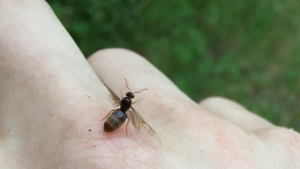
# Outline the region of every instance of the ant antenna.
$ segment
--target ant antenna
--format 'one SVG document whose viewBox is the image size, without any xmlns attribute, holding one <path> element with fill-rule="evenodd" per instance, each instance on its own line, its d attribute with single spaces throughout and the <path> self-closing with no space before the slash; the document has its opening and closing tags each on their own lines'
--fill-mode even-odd
<svg viewBox="0 0 300 169">
<path fill-rule="evenodd" d="M 126 78 L 124 78 L 126 82 L 126 85 L 130 92 L 131 92 L 130 87 L 129 89 L 128 84 Z"/>
<path fill-rule="evenodd" d="M 139 93 L 145 90 L 149 90 L 146 88 L 145 89 L 141 89 L 143 90 L 136 92 L 132 92 L 135 93 Z"/>
<path fill-rule="evenodd" d="M 130 92 L 131 92 L 131 91 L 128 85 L 126 78 L 124 78 L 126 82 L 126 85 Z M 146 88 L 145 89 L 141 89 L 143 90 L 136 92 L 132 92 L 135 93 L 139 93 L 145 90 L 149 90 Z"/>
</svg>

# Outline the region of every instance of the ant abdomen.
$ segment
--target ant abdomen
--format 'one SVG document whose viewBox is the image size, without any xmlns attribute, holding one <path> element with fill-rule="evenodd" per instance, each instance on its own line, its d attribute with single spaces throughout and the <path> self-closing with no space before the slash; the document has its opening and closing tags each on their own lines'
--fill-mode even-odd
<svg viewBox="0 0 300 169">
<path fill-rule="evenodd" d="M 123 124 L 124 124 L 125 120 L 128 118 L 126 114 L 124 113 L 119 109 L 116 110 L 112 113 L 111 113 L 104 124 L 104 131 L 109 132 L 111 132 L 117 129 Z"/>
</svg>

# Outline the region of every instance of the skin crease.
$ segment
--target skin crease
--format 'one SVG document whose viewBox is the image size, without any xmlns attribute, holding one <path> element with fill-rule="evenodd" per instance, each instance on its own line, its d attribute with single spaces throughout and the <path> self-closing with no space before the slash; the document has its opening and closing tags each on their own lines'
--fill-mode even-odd
<svg viewBox="0 0 300 169">
<path fill-rule="evenodd" d="M 17 0 L 0 0 L 0 139 L 0 163 L 2 169 L 60 168 L 64 169 L 129 168 L 167 168 L 236 169 L 264 169 L 268 168 L 277 169 L 287 169 L 300 168 L 300 135 L 291 129 L 277 127 L 230 100 L 215 97 L 204 100 L 199 105 L 195 103 L 186 96 L 166 77 L 142 57 L 130 51 L 123 49 L 109 49 L 98 51 L 86 61 L 84 57 L 72 39 L 55 16 L 46 2 L 38 0 L 25 1 Z M 139 140 L 133 127 L 129 124 L 129 137 L 125 131 L 125 125 L 113 133 L 104 133 L 103 128 L 104 121 L 100 121 L 114 107 L 108 92 L 101 80 L 107 84 L 120 97 L 120 89 L 123 94 L 128 91 L 125 85 L 124 77 L 126 78 L 132 91 L 148 88 L 148 90 L 135 95 L 134 101 L 140 100 L 134 106 L 154 129 L 161 143 L 161 147 L 153 147 L 149 145 L 156 140 L 153 136 L 144 140 L 150 140 L 149 144 Z"/>
</svg>

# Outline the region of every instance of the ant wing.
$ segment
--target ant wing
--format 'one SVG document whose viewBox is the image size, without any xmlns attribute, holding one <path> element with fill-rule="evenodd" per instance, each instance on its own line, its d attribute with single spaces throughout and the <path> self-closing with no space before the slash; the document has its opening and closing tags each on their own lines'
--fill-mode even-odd
<svg viewBox="0 0 300 169">
<path fill-rule="evenodd" d="M 114 106 L 119 106 L 121 101 L 115 93 L 103 82 L 103 83 L 110 92 L 111 97 L 114 102 Z"/>
<path fill-rule="evenodd" d="M 133 126 L 138 132 L 138 134 L 141 140 L 142 141 L 148 145 L 155 148 L 160 148 L 162 144 L 160 139 L 157 135 L 155 131 L 153 129 L 136 110 L 132 107 L 127 111 L 127 114 Z"/>
</svg>

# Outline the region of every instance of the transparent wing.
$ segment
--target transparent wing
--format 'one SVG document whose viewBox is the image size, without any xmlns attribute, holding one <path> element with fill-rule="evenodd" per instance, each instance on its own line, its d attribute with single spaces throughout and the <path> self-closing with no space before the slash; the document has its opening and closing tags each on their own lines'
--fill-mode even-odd
<svg viewBox="0 0 300 169">
<path fill-rule="evenodd" d="M 128 114 L 130 121 L 131 119 L 132 124 L 136 130 L 140 131 L 143 126 L 149 134 L 152 135 L 155 133 L 155 132 L 150 125 L 147 124 L 147 123 L 139 113 L 132 107 L 131 107 L 129 111 L 127 112 L 127 116 Z"/>
<path fill-rule="evenodd" d="M 134 128 L 138 131 L 137 133 L 142 141 L 148 145 L 154 148 L 161 148 L 162 144 L 160 139 L 157 135 L 155 131 L 153 129 L 136 110 L 132 107 L 127 111 L 127 114 Z"/>
<path fill-rule="evenodd" d="M 113 105 L 114 103 L 114 106 L 119 106 L 121 101 L 120 98 L 107 86 L 103 81 L 103 83 L 110 92 L 110 95 L 112 99 L 114 101 Z"/>
</svg>

